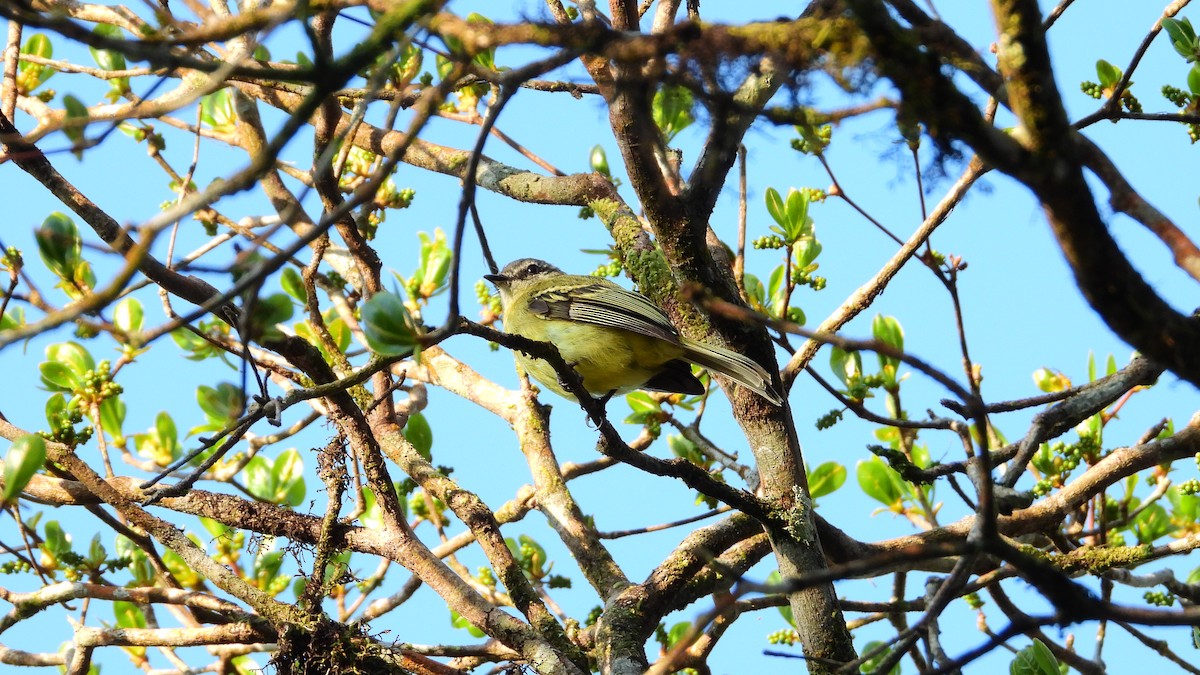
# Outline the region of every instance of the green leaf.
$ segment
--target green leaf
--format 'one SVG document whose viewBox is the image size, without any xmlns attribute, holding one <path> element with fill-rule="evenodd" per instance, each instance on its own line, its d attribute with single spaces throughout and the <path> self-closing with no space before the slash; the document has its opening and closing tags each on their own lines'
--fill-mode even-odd
<svg viewBox="0 0 1200 675">
<path fill-rule="evenodd" d="M 77 228 L 71 218 L 59 212 L 54 212 L 47 217 L 35 233 L 35 237 L 41 259 L 55 275 L 64 280 L 73 278 L 75 271 L 81 260 L 82 241 Z"/>
<path fill-rule="evenodd" d="M 1162 505 L 1155 503 L 1145 509 L 1134 518 L 1132 529 L 1141 544 L 1151 544 L 1157 540 L 1172 533 L 1176 528 L 1166 510 Z"/>
<path fill-rule="evenodd" d="M 307 303 L 307 291 L 304 285 L 302 275 L 295 268 L 288 266 L 283 269 L 281 275 L 281 285 L 284 292 L 302 304 Z"/>
<path fill-rule="evenodd" d="M 1185 18 L 1181 20 L 1170 18 L 1162 18 L 1161 25 L 1164 31 L 1167 32 L 1171 40 L 1175 42 L 1188 43 L 1196 38 L 1189 19 Z"/>
<path fill-rule="evenodd" d="M 1101 85 L 1105 88 L 1110 88 L 1116 85 L 1120 81 L 1122 74 L 1120 69 L 1105 60 L 1101 59 L 1096 62 L 1096 71 Z"/>
<path fill-rule="evenodd" d="M 93 58 L 101 70 L 112 71 L 126 70 L 127 65 L 122 52 L 110 49 L 98 49 L 94 47 L 88 47 Z M 114 101 L 129 91 L 129 78 L 125 77 L 109 79 L 110 92 L 107 98 Z M 93 30 L 94 34 L 113 39 L 119 39 L 123 38 L 123 32 L 119 27 L 109 24 L 98 24 Z"/>
<path fill-rule="evenodd" d="M 832 347 L 830 353 L 830 364 L 832 370 L 842 383 L 848 386 L 851 380 L 861 377 L 862 371 L 861 355 L 857 352 L 847 352 L 837 347 Z"/>
<path fill-rule="evenodd" d="M 35 434 L 26 434 L 12 443 L 4 458 L 4 483 L 1 497 L 5 504 L 11 504 L 43 465 L 46 457 L 46 447 L 44 438 Z"/>
<path fill-rule="evenodd" d="M 207 125 L 217 132 L 226 133 L 234 131 L 237 123 L 237 117 L 234 107 L 232 94 L 228 88 L 224 88 L 201 98 L 201 122 Z"/>
<path fill-rule="evenodd" d="M 753 307 L 760 310 L 765 309 L 766 301 L 765 303 L 766 294 L 764 285 L 759 278 L 755 275 L 748 273 L 745 276 L 745 284 L 747 295 Z"/>
<path fill-rule="evenodd" d="M 782 319 L 786 318 L 784 314 L 787 308 L 788 293 L 785 281 L 785 266 L 779 265 L 773 270 L 768 283 L 768 290 L 770 301 L 767 311 L 771 316 Z"/>
<path fill-rule="evenodd" d="M 669 649 L 676 644 L 686 636 L 690 630 L 692 625 L 691 622 L 683 621 L 673 625 L 667 633 L 667 641 L 665 646 Z"/>
<path fill-rule="evenodd" d="M 813 238 L 806 236 L 797 240 L 792 248 L 793 254 L 796 260 L 796 266 L 803 271 L 807 273 L 815 272 L 819 267 L 814 262 L 824 248 L 820 242 Z"/>
<path fill-rule="evenodd" d="M 250 318 L 251 334 L 266 339 L 280 334 L 275 325 L 288 321 L 294 313 L 294 304 L 287 295 L 280 293 L 275 293 L 267 296 L 258 298 L 252 303 L 253 311 Z"/>
<path fill-rule="evenodd" d="M 787 238 L 790 243 L 796 241 L 806 234 L 811 233 L 811 222 L 807 214 L 809 205 L 807 196 L 801 191 L 791 188 L 787 198 L 786 209 L 788 224 L 787 229 Z"/>
<path fill-rule="evenodd" d="M 1010 665 L 1010 675 L 1059 675 L 1060 671 L 1057 660 L 1047 646 L 1035 638 L 1031 644 L 1019 651 Z"/>
<path fill-rule="evenodd" d="M 1200 496 L 1184 494 L 1180 492 L 1177 487 L 1173 486 L 1167 492 L 1168 499 L 1172 506 L 1172 514 L 1176 521 L 1180 521 L 1188 523 L 1195 523 L 1200 516 Z"/>
<path fill-rule="evenodd" d="M 451 625 L 455 628 L 467 630 L 469 634 L 476 638 L 483 638 L 486 634 L 464 618 L 456 611 L 451 610 Z"/>
<path fill-rule="evenodd" d="M 234 532 L 234 528 L 215 520 L 205 517 L 200 517 L 201 524 L 210 535 L 215 539 L 231 536 Z"/>
<path fill-rule="evenodd" d="M 244 470 L 247 490 L 255 497 L 268 501 L 273 501 L 272 496 L 275 491 L 274 477 L 272 471 L 273 465 L 261 455 L 257 455 L 248 461 Z"/>
<path fill-rule="evenodd" d="M 160 411 L 155 418 L 155 425 L 147 433 L 135 435 L 135 440 L 139 454 L 162 466 L 169 464 L 180 456 L 181 450 L 178 440 L 177 428 L 171 416 L 166 411 Z"/>
<path fill-rule="evenodd" d="M 184 561 L 180 555 L 166 548 L 161 554 L 163 564 L 167 569 L 184 588 L 198 589 L 205 580 Z M 189 535 L 189 538 L 195 540 L 194 535 Z"/>
<path fill-rule="evenodd" d="M 167 441 L 173 441 L 178 438 L 178 434 L 176 426 L 168 413 L 164 411 L 160 411 L 156 417 L 155 422 L 155 430 L 160 440 Z"/>
<path fill-rule="evenodd" d="M 1033 380 L 1038 389 L 1044 392 L 1049 393 L 1061 392 L 1071 387 L 1071 382 L 1067 376 L 1059 371 L 1053 371 L 1045 367 L 1037 369 L 1033 374 Z"/>
<path fill-rule="evenodd" d="M 71 537 L 65 533 L 58 521 L 50 521 L 45 524 L 42 546 L 43 549 L 57 556 L 70 550 Z"/>
<path fill-rule="evenodd" d="M 277 578 L 284 559 L 284 551 L 270 551 L 260 553 L 255 559 L 253 566 L 253 577 L 256 585 L 259 589 L 270 592 L 271 586 L 277 586 Z"/>
<path fill-rule="evenodd" d="M 1192 94 L 1200 95 L 1200 63 L 1196 63 L 1189 71 L 1187 77 L 1187 81 L 1189 89 Z"/>
<path fill-rule="evenodd" d="M 82 156 L 82 149 L 81 145 L 85 138 L 85 128 L 90 116 L 86 105 L 72 95 L 67 94 L 63 98 L 64 109 L 66 114 L 63 131 L 66 135 L 75 145 L 73 152 L 78 159 Z"/>
<path fill-rule="evenodd" d="M 543 579 L 549 570 L 545 566 L 548 557 L 543 547 L 531 537 L 521 534 L 518 538 L 520 555 L 524 568 L 536 579 Z"/>
<path fill-rule="evenodd" d="M 401 355 L 412 352 L 416 346 L 418 331 L 413 318 L 399 297 L 391 292 L 380 292 L 371 297 L 361 308 L 361 325 L 369 347 L 375 352 L 387 356 Z"/>
<path fill-rule="evenodd" d="M 863 663 L 861 667 L 860 672 L 866 675 L 885 675 L 877 671 L 879 664 L 885 660 L 892 652 L 892 648 L 885 648 L 874 656 Z M 862 648 L 862 653 L 868 653 L 873 652 L 877 649 L 885 646 L 883 642 L 873 641 L 868 643 Z M 899 664 L 897 664 L 886 675 L 900 675 L 901 671 Z"/>
<path fill-rule="evenodd" d="M 661 404 L 646 392 L 638 390 L 626 395 L 626 401 L 632 410 L 632 414 L 625 418 L 624 423 L 629 424 L 645 424 L 649 421 L 661 419 L 662 409 Z"/>
<path fill-rule="evenodd" d="M 874 318 L 872 328 L 874 337 L 881 342 L 898 351 L 904 351 L 904 332 L 898 320 L 893 317 L 878 315 Z"/>
<path fill-rule="evenodd" d="M 433 439 L 432 430 L 426 418 L 420 413 L 413 413 L 409 418 L 403 429 L 403 435 L 426 461 L 431 461 L 431 450 Z"/>
<path fill-rule="evenodd" d="M 299 452 L 294 448 L 289 448 L 277 457 L 272 468 L 272 479 L 274 483 L 274 492 L 270 501 L 277 503 L 285 503 L 293 507 L 298 506 L 302 501 L 305 495 L 305 485 L 303 475 L 303 461 Z"/>
<path fill-rule="evenodd" d="M 878 315 L 873 320 L 872 328 L 875 339 L 899 352 L 904 352 L 904 332 L 898 320 L 893 317 Z M 901 359 L 879 353 L 878 358 L 883 371 L 884 385 L 889 391 L 894 391 L 898 384 L 896 375 Z"/>
<path fill-rule="evenodd" d="M 116 440 L 123 437 L 122 429 L 127 409 L 125 404 L 118 396 L 112 396 L 104 399 L 100 405 L 100 416 L 102 429 Z"/>
<path fill-rule="evenodd" d="M 124 629 L 136 628 L 145 628 L 147 624 L 145 616 L 141 609 L 137 604 L 126 601 L 118 600 L 113 602 L 113 611 L 117 622 L 117 626 Z"/>
<path fill-rule="evenodd" d="M 847 478 L 847 471 L 844 465 L 832 461 L 821 464 L 809 474 L 810 495 L 814 499 L 833 493 L 843 485 Z"/>
<path fill-rule="evenodd" d="M 87 373 L 96 369 L 95 361 L 85 347 L 73 341 L 69 341 L 48 346 L 45 353 L 48 360 L 59 362 L 67 366 L 77 375 L 81 377 Z"/>
<path fill-rule="evenodd" d="M 87 560 L 92 566 L 99 567 L 107 557 L 107 552 L 102 543 L 98 532 L 93 537 L 89 545 Z"/>
<path fill-rule="evenodd" d="M 610 167 L 604 150 L 602 146 L 598 144 L 591 149 L 589 156 L 589 160 L 592 170 L 605 176 L 611 178 Z"/>
<path fill-rule="evenodd" d="M 696 465 L 705 466 L 708 462 L 707 458 L 702 454 L 697 446 L 692 441 L 677 434 L 672 434 L 667 437 L 667 443 L 669 448 L 674 455 Z"/>
<path fill-rule="evenodd" d="M 60 393 L 56 393 L 47 399 L 45 407 L 45 413 L 48 424 L 53 428 L 59 425 L 65 415 L 67 407 L 67 399 Z"/>
<path fill-rule="evenodd" d="M 1190 61 L 1194 59 L 1196 54 L 1196 36 L 1189 19 L 1178 20 L 1171 18 L 1163 18 L 1161 22 L 1162 27 L 1169 37 L 1176 52 Z"/>
<path fill-rule="evenodd" d="M 787 218 L 785 205 L 779 193 L 772 187 L 768 187 L 764 197 L 767 209 L 769 214 L 776 223 L 782 228 L 787 228 Z"/>
<path fill-rule="evenodd" d="M 53 361 L 46 361 L 38 365 L 42 381 L 51 391 L 72 392 L 82 388 L 82 381 L 73 371 L 61 362 Z"/>
<path fill-rule="evenodd" d="M 17 87 L 19 92 L 27 95 L 32 93 L 56 73 L 54 69 L 44 65 L 22 60 L 18 65 Z M 44 34 L 36 33 L 29 36 L 19 53 L 47 59 L 53 58 L 53 50 L 51 42 Z"/>
<path fill-rule="evenodd" d="M 24 311 L 23 308 L 10 306 L 0 318 L 0 331 L 9 330 L 17 328 L 25 325 Z"/>
<path fill-rule="evenodd" d="M 144 319 L 144 312 L 140 301 L 132 297 L 127 297 L 115 307 L 113 317 L 113 324 L 126 333 L 136 333 L 141 331 Z"/>
<path fill-rule="evenodd" d="M 53 54 L 53 50 L 51 42 L 44 34 L 36 33 L 29 36 L 19 53 L 35 56 L 46 59 L 52 58 Z M 27 67 L 31 67 L 37 64 L 22 62 L 18 70 L 23 70 Z"/>
<path fill-rule="evenodd" d="M 215 388 L 204 385 L 198 387 L 196 393 L 197 403 L 205 414 L 209 422 L 221 428 L 231 421 L 238 418 L 244 411 L 244 397 L 239 387 L 227 382 L 222 382 Z"/>
<path fill-rule="evenodd" d="M 896 472 L 878 457 L 873 457 L 868 460 L 862 460 L 857 463 L 857 477 L 859 485 L 868 496 L 883 504 L 890 509 L 897 511 L 901 508 L 903 491 L 901 486 L 902 480 Z"/>
<path fill-rule="evenodd" d="M 129 559 L 130 563 L 129 569 L 137 585 L 147 585 L 154 577 L 155 573 L 145 552 L 123 535 L 117 535 L 115 542 L 115 552 L 118 557 Z"/>
<path fill-rule="evenodd" d="M 692 92 L 686 88 L 669 84 L 664 86 L 655 94 L 652 104 L 652 118 L 664 137 L 664 141 L 669 144 L 677 134 L 691 125 L 694 121 L 692 110 L 694 103 L 694 98 Z"/>
</svg>

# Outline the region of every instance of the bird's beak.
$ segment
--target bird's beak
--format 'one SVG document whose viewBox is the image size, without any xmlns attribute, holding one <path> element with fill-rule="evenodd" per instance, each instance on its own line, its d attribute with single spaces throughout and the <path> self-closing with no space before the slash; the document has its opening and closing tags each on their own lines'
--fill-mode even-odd
<svg viewBox="0 0 1200 675">
<path fill-rule="evenodd" d="M 487 274 L 482 277 L 493 284 L 498 286 L 502 284 L 506 283 L 510 280 L 508 276 L 501 274 Z"/>
</svg>

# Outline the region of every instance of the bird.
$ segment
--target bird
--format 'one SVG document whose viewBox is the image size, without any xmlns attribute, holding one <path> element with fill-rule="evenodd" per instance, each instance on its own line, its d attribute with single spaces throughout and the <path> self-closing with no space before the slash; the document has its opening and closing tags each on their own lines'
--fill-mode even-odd
<svg viewBox="0 0 1200 675">
<path fill-rule="evenodd" d="M 690 363 L 724 375 L 779 407 L 783 402 L 766 370 L 748 356 L 681 336 L 664 312 L 644 295 L 626 289 L 609 280 L 598 277 L 567 274 L 550 263 L 535 258 L 524 258 L 509 263 L 498 273 L 483 276 L 499 290 L 505 332 L 554 345 L 566 362 L 580 374 L 585 389 L 594 396 L 606 399 L 638 389 L 693 395 L 704 394 L 707 388 L 692 374 Z M 551 364 L 518 352 L 515 358 L 526 373 L 549 390 L 572 400 Z"/>
</svg>

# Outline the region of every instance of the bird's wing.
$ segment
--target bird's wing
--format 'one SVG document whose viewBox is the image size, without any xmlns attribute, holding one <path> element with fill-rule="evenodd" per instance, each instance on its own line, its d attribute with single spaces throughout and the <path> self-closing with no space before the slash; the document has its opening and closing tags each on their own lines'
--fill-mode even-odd
<svg viewBox="0 0 1200 675">
<path fill-rule="evenodd" d="M 528 307 L 531 312 L 543 318 L 569 320 L 627 330 L 676 344 L 680 342 L 678 333 L 663 311 L 643 296 L 599 279 L 596 283 L 572 288 L 567 292 L 556 289 L 549 289 L 537 294 L 530 299 Z"/>
</svg>

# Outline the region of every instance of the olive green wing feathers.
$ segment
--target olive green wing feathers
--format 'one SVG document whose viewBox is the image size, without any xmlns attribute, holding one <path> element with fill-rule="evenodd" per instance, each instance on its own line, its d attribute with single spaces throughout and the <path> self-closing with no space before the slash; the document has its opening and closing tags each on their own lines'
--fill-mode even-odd
<svg viewBox="0 0 1200 675">
<path fill-rule="evenodd" d="M 716 346 L 681 338 L 665 313 L 645 297 L 602 279 L 565 290 L 555 287 L 538 293 L 530 299 L 528 306 L 530 312 L 545 319 L 568 320 L 627 330 L 681 346 L 684 351 L 683 360 L 727 376 L 762 396 L 776 405 L 782 405 L 782 398 L 773 388 L 771 376 L 757 363 L 744 355 Z M 683 362 L 674 362 L 643 387 L 650 389 L 702 394 L 699 383 L 685 385 L 683 380 L 694 380 Z"/>
<path fill-rule="evenodd" d="M 528 306 L 530 312 L 543 318 L 568 320 L 627 330 L 678 345 L 680 341 L 678 333 L 663 311 L 643 296 L 600 279 L 595 282 L 571 288 L 567 291 L 551 288 L 537 294 L 530 299 Z"/>
</svg>

